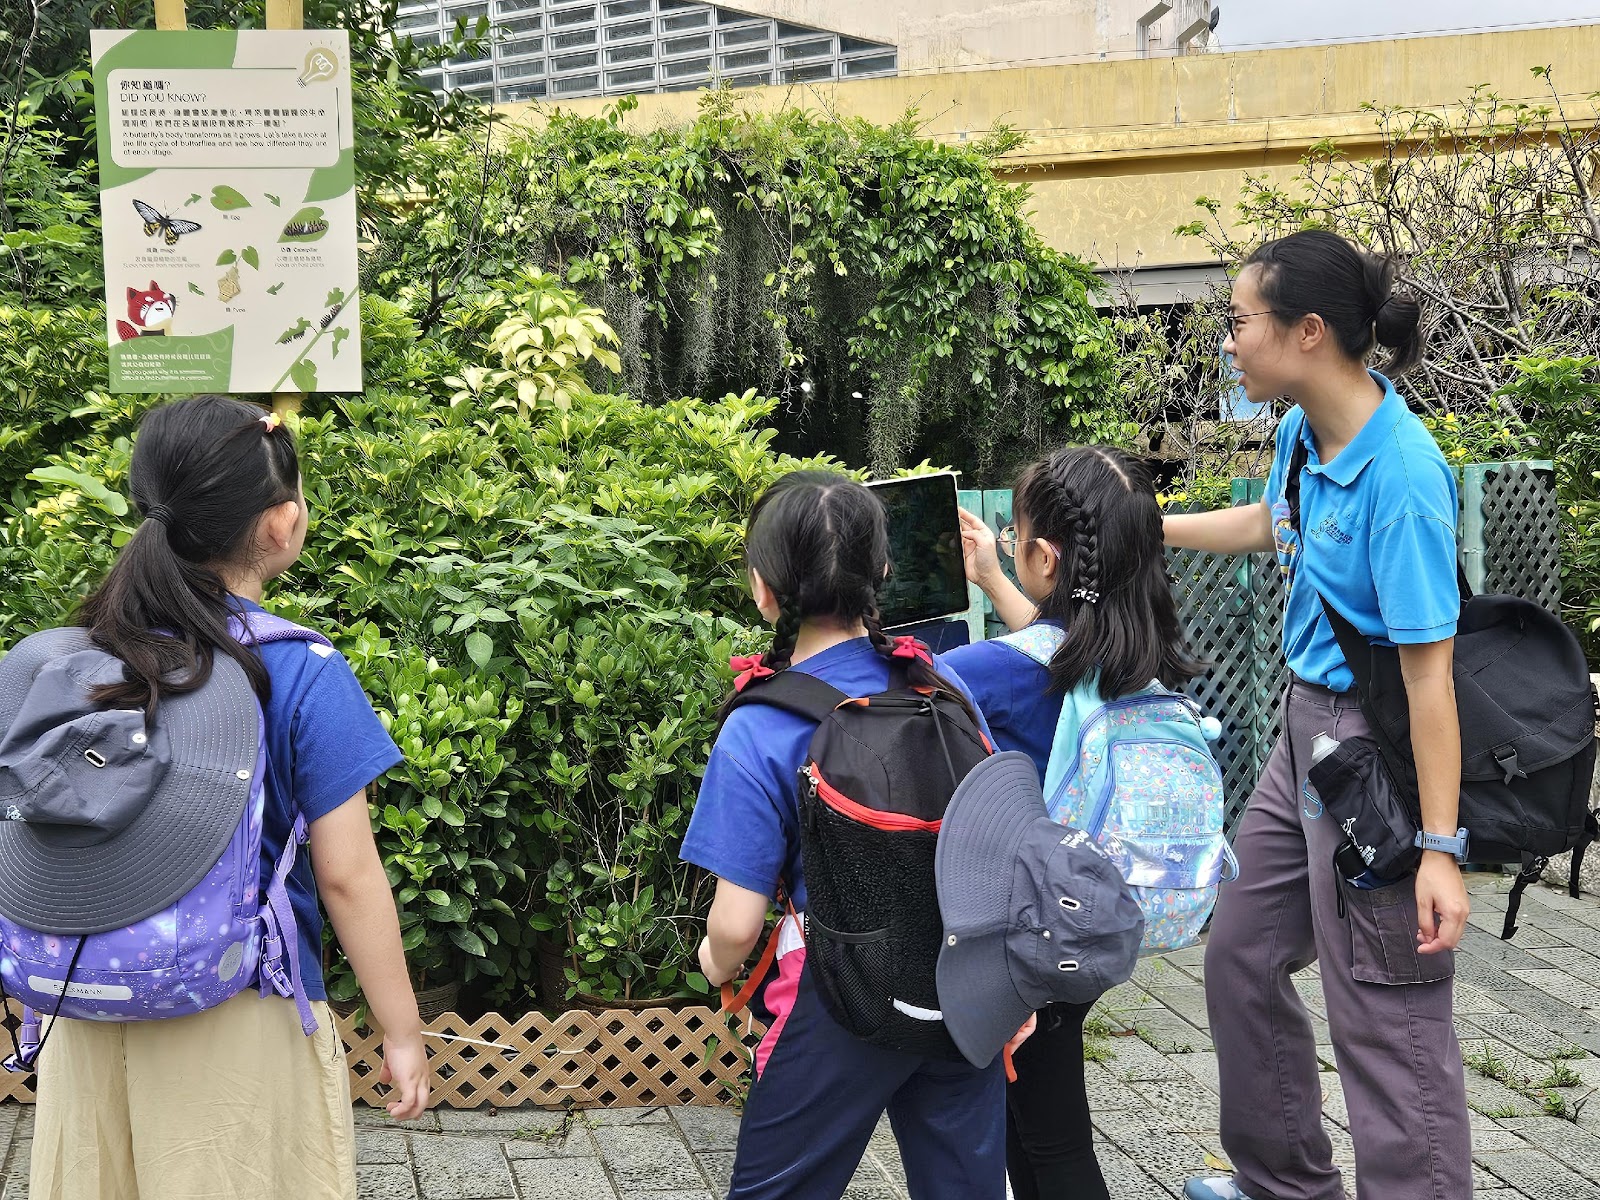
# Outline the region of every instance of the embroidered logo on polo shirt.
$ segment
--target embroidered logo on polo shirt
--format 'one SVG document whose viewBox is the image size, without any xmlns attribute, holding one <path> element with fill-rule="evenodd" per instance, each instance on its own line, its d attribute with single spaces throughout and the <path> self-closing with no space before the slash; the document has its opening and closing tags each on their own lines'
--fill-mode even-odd
<svg viewBox="0 0 1600 1200">
<path fill-rule="evenodd" d="M 1328 515 L 1313 531 L 1313 535 L 1320 538 L 1325 536 L 1342 545 L 1349 545 L 1353 540 L 1352 536 L 1339 526 L 1337 519 L 1334 515 Z"/>
</svg>

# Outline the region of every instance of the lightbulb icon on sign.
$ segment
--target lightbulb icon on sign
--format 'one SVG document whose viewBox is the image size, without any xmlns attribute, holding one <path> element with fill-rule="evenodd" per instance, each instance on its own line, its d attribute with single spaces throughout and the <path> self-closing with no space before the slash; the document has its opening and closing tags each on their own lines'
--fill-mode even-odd
<svg viewBox="0 0 1600 1200">
<path fill-rule="evenodd" d="M 338 69 L 338 62 L 332 52 L 323 48 L 316 48 L 309 51 L 306 57 L 303 71 L 296 81 L 303 88 L 309 83 L 330 80 L 336 77 Z"/>
</svg>

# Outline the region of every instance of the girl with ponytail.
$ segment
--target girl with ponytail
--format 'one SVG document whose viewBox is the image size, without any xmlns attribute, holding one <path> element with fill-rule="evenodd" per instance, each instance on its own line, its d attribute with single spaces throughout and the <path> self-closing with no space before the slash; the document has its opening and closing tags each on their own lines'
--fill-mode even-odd
<svg viewBox="0 0 1600 1200">
<path fill-rule="evenodd" d="M 317 1026 L 307 1037 L 295 1001 L 257 983 L 206 1010 L 170 1019 L 112 1022 L 59 1018 L 40 1057 L 30 1187 L 38 1199 L 295 1196 L 356 1198 L 355 1147 L 345 1051 L 324 997 L 321 899 L 384 1036 L 382 1080 L 393 1085 L 387 1109 L 397 1119 L 417 1118 L 428 1105 L 429 1071 L 391 890 L 373 840 L 366 787 L 402 760 L 345 659 L 322 640 L 252 641 L 245 614 L 260 611 L 266 584 L 292 566 L 303 548 L 308 518 L 293 435 L 275 415 L 231 397 L 203 396 L 152 408 L 140 425 L 132 455 L 129 492 L 143 521 L 76 616 L 95 644 L 124 663 L 124 681 L 94 688 L 89 697 L 108 707 L 143 709 L 158 738 L 162 703 L 203 687 L 222 655 L 240 663 L 261 704 L 265 756 L 260 844 L 263 885 L 303 819 L 309 853 L 299 853 L 283 884 L 297 925 L 296 970 Z"/>
<path fill-rule="evenodd" d="M 1423 342 L 1418 304 L 1393 290 L 1394 265 L 1325 231 L 1305 231 L 1262 245 L 1245 261 L 1232 292 L 1224 351 L 1232 356 L 1249 400 L 1291 402 L 1277 429 L 1274 462 L 1262 502 L 1217 512 L 1166 517 L 1167 544 L 1219 553 L 1275 552 L 1286 584 L 1283 643 L 1291 678 L 1282 710 L 1282 734 L 1234 835 L 1240 878 L 1222 887 L 1206 952 L 1205 981 L 1221 1091 L 1221 1141 L 1235 1175 L 1189 1181 L 1190 1200 L 1268 1200 L 1345 1194 L 1322 1118 L 1322 1085 L 1311 1021 L 1291 976 L 1316 960 L 1355 1149 L 1357 1195 L 1395 1200 L 1467 1197 L 1473 1189 L 1469 1122 L 1461 1055 L 1452 1020 L 1453 953 L 1470 908 L 1458 863 L 1467 850 L 1456 829 L 1461 753 L 1451 657 L 1459 610 L 1455 479 L 1437 447 L 1390 380 L 1418 362 Z M 1334 864 L 1346 838 L 1306 780 L 1319 734 L 1338 742 L 1371 733 L 1328 617 L 1332 609 L 1369 639 L 1397 646 L 1408 702 L 1424 839 L 1420 864 L 1411 875 L 1390 881 Z M 1380 372 L 1366 366 L 1377 345 L 1390 350 Z"/>
<path fill-rule="evenodd" d="M 774 901 L 788 909 L 777 934 L 777 966 L 753 1001 L 768 1030 L 755 1054 L 756 1079 L 745 1111 L 729 1196 L 736 1200 L 838 1200 L 886 1108 L 901 1146 L 910 1193 L 915 1200 L 1001 1200 L 1004 1196 L 1004 1073 L 998 1059 L 987 1069 L 867 1043 L 833 1020 L 807 969 L 802 923 L 807 901 L 805 865 L 801 860 L 798 778 L 817 724 L 768 704 L 725 708 L 681 855 L 718 880 L 698 961 L 713 987 L 733 979 L 760 939 Z M 953 697 L 972 712 L 965 685 L 882 630 L 877 596 L 890 568 L 887 522 L 882 505 L 868 487 L 831 472 L 796 472 L 779 479 L 755 503 L 747 529 L 746 558 L 753 599 L 775 634 L 766 652 L 734 660 L 736 692 L 764 676 L 792 671 L 812 676 L 853 697 L 872 696 L 890 687 L 891 663 L 909 670 L 909 683 Z"/>
<path fill-rule="evenodd" d="M 968 576 L 990 595 L 1000 616 L 1017 632 L 1037 623 L 1053 625 L 1066 635 L 1046 667 L 1010 641 L 993 640 L 956 648 L 941 658 L 969 686 L 1000 750 L 1027 752 L 1044 778 L 1064 698 L 1091 679 L 1108 701 L 1142 690 L 1154 680 L 1178 690 L 1204 668 L 1188 650 L 1165 565 L 1161 515 L 1151 474 L 1142 462 L 1113 449 L 1077 446 L 1056 451 L 1023 471 L 1012 500 L 1015 523 L 1002 531 L 997 544 L 1014 558 L 1021 591 L 1001 573 L 994 534 L 978 516 L 961 513 Z M 1036 1032 L 1015 1053 L 1016 1080 L 1007 1088 L 1007 1167 L 1016 1200 L 1107 1200 L 1109 1193 L 1095 1156 L 1083 1057 L 1083 1026 L 1092 1004 L 1054 1004 L 1038 1015 Z"/>
</svg>

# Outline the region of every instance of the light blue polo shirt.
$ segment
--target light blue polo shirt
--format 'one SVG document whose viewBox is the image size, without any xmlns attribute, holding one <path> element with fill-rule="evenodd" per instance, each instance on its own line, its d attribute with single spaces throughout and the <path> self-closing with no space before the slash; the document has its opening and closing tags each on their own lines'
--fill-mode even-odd
<svg viewBox="0 0 1600 1200">
<path fill-rule="evenodd" d="M 1457 488 L 1454 475 L 1426 428 L 1384 376 L 1370 373 L 1386 393 L 1380 405 L 1347 446 L 1330 463 L 1321 463 L 1304 413 L 1297 405 L 1284 416 L 1276 431 L 1274 463 L 1267 482 L 1278 560 L 1288 586 L 1283 644 L 1289 667 L 1297 677 L 1342 693 L 1354 683 L 1319 600 L 1318 592 L 1371 640 L 1392 644 L 1426 644 L 1454 637 L 1461 603 L 1457 579 Z M 1307 468 L 1301 484 L 1300 538 L 1290 529 L 1286 474 L 1298 438 L 1307 446 Z"/>
</svg>

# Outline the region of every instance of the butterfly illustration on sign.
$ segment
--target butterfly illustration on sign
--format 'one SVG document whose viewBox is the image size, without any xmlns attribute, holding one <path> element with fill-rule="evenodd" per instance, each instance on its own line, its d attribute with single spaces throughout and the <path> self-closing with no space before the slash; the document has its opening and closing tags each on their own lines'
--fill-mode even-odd
<svg viewBox="0 0 1600 1200">
<path fill-rule="evenodd" d="M 144 234 L 153 238 L 159 231 L 164 237 L 165 243 L 169 246 L 175 246 L 181 236 L 201 231 L 202 226 L 197 222 L 165 215 L 144 201 L 134 199 L 133 204 L 140 217 L 144 222 Z"/>
</svg>

